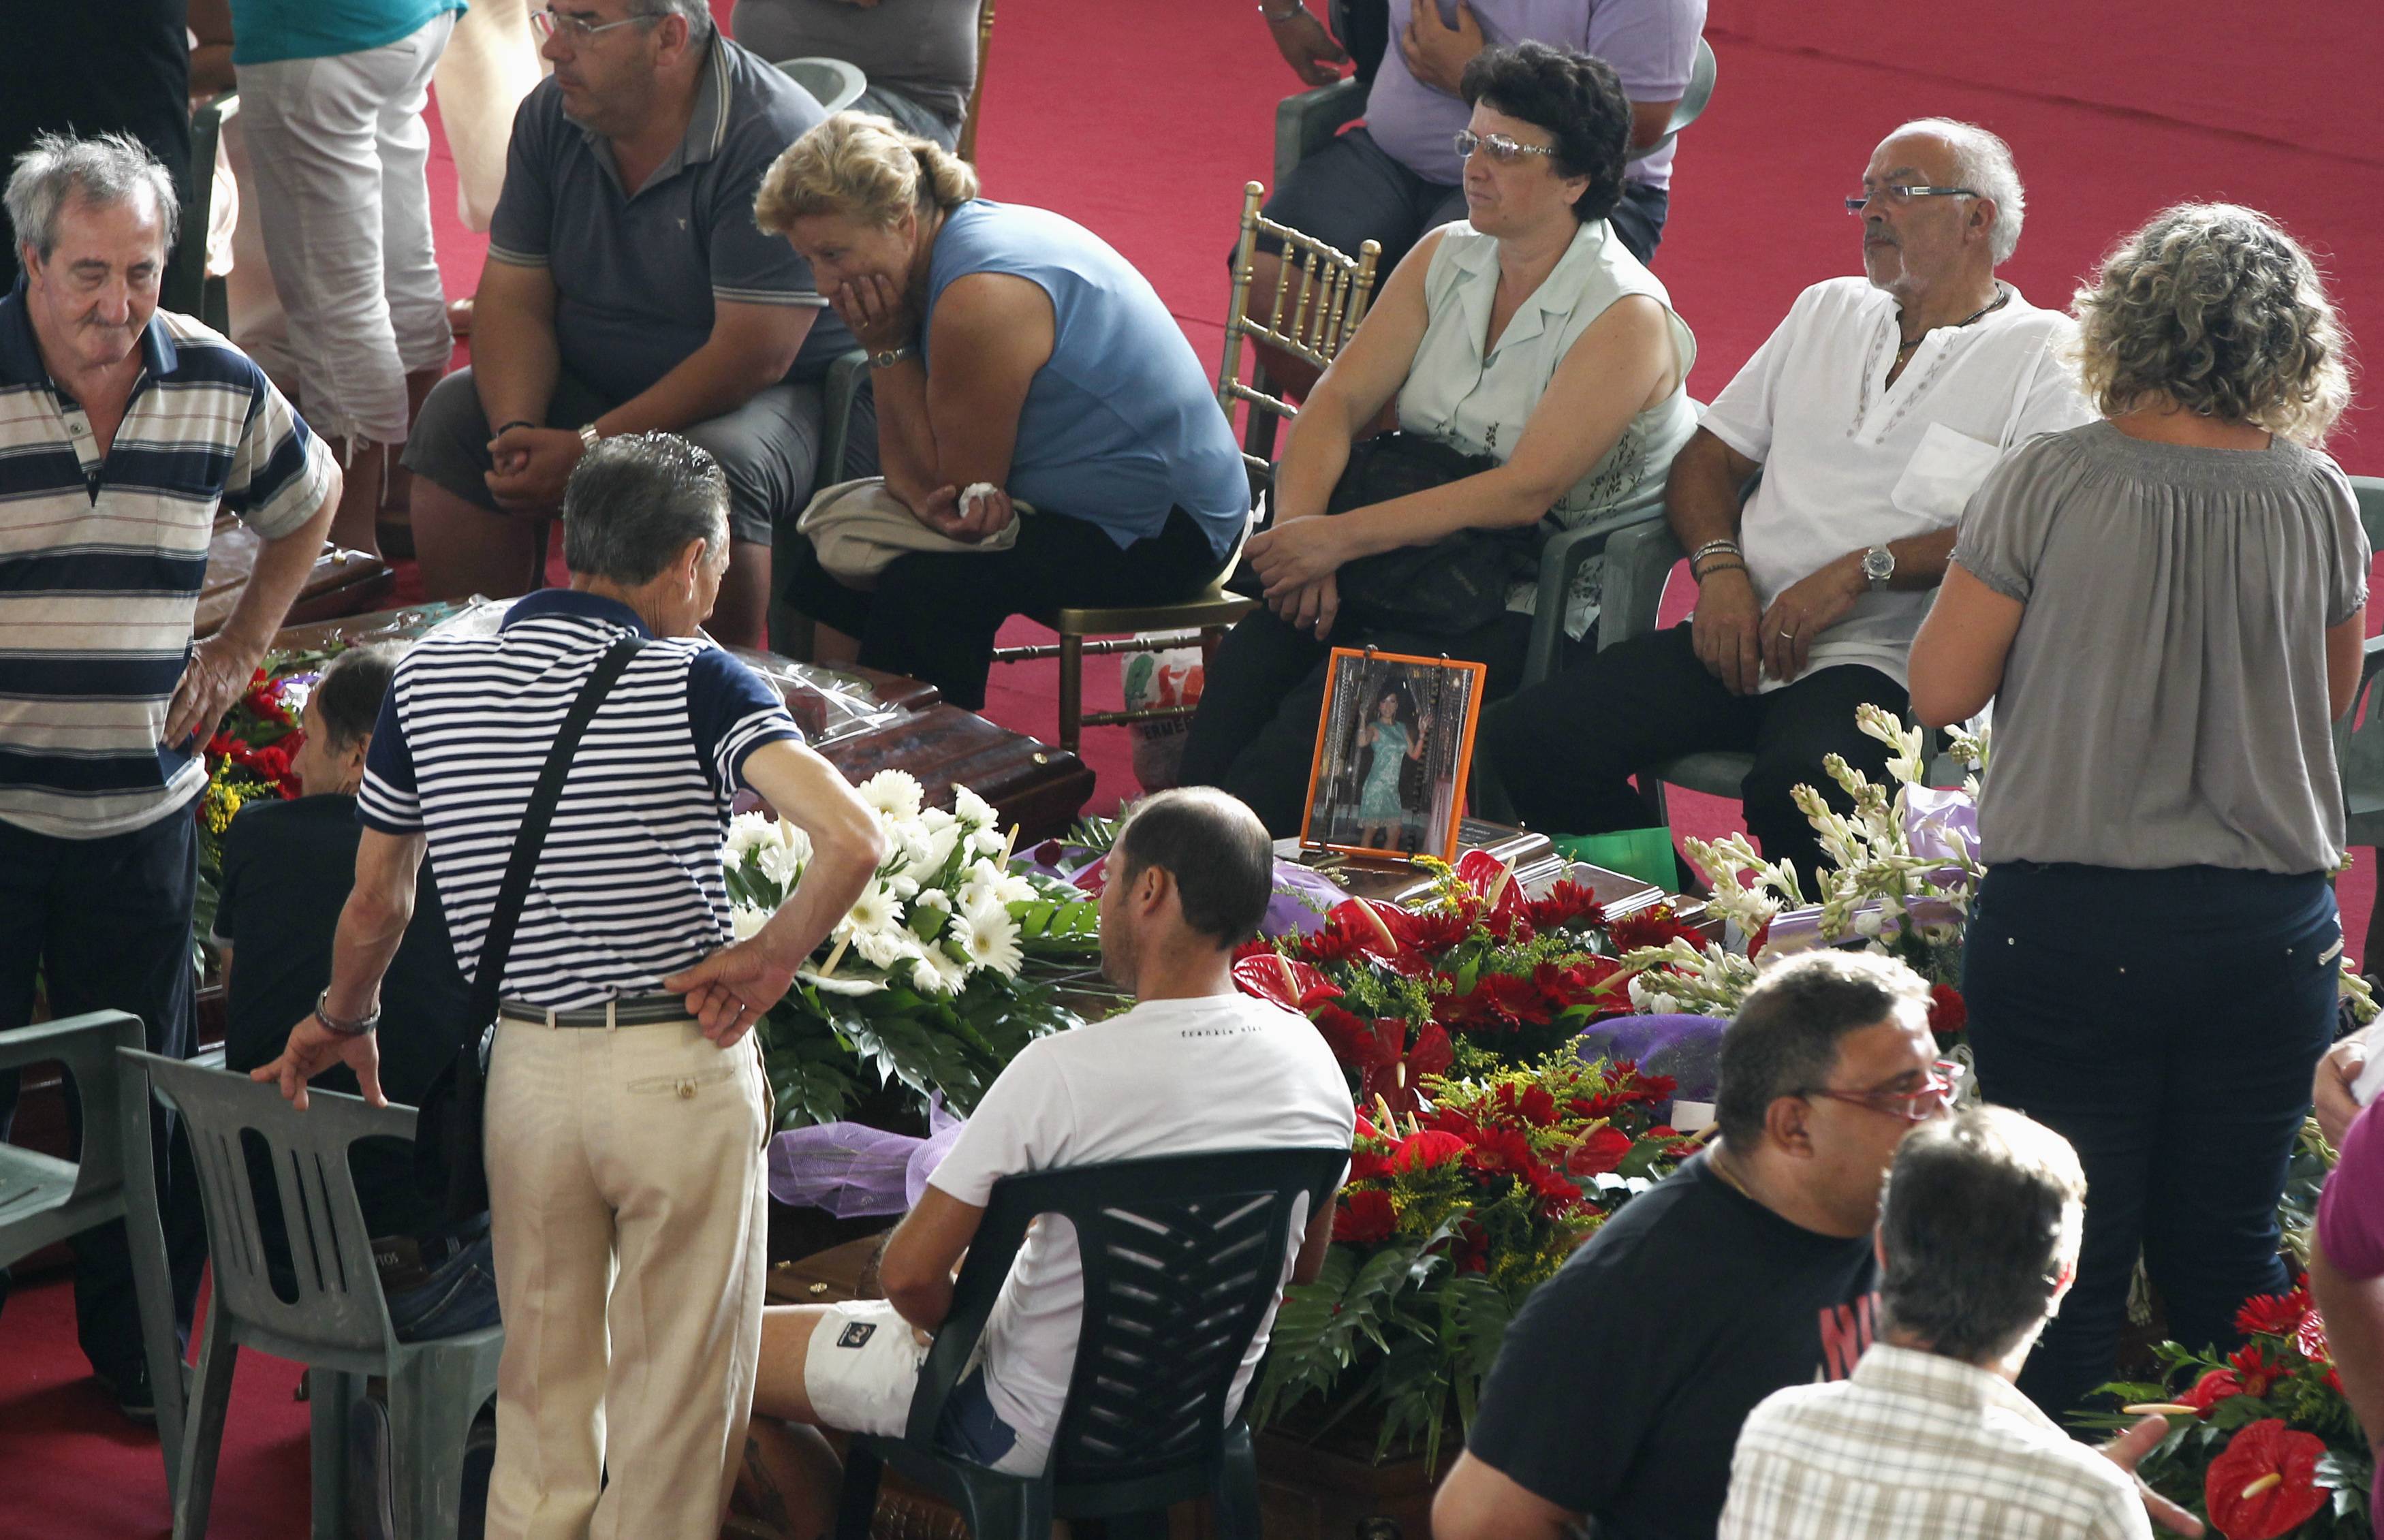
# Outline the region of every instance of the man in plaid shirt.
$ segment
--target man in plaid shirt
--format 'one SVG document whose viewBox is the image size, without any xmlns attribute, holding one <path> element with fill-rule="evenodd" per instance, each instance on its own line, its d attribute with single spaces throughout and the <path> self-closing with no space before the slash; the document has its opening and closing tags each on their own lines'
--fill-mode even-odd
<svg viewBox="0 0 2384 1540">
<path fill-rule="evenodd" d="M 1749 1415 L 1737 1444 L 1720 1535 L 1731 1540 L 2150 1540 L 2147 1512 L 2179 1534 L 2200 1534 L 2201 1524 L 2132 1478 L 2133 1462 L 2159 1443 L 2167 1423 L 2154 1415 L 2104 1452 L 2076 1443 L 2011 1384 L 2074 1277 L 2086 1186 L 2074 1149 L 2058 1135 L 2010 1110 L 1980 1106 L 1917 1128 L 1899 1146 L 1890 1172 L 1879 1226 L 1880 1334 L 1846 1380 L 1778 1390 Z"/>
</svg>

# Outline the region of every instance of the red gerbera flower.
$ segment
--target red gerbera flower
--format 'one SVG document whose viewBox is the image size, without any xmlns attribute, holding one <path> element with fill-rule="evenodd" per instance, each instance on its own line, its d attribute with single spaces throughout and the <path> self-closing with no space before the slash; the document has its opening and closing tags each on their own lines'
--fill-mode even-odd
<svg viewBox="0 0 2384 1540">
<path fill-rule="evenodd" d="M 1386 1238 L 1396 1227 L 1397 1214 L 1390 1195 L 1378 1190 L 1361 1189 L 1345 1192 L 1335 1219 L 1333 1239 L 1337 1242 L 1370 1244 Z"/>
<path fill-rule="evenodd" d="M 1470 914 L 1441 910 L 1426 913 L 1395 910 L 1384 917 L 1409 950 L 1431 958 L 1464 941 L 1472 924 Z"/>
<path fill-rule="evenodd" d="M 2234 1371 L 2244 1394 L 2255 1397 L 2265 1397 L 2275 1383 L 2285 1375 L 2286 1370 L 2281 1363 L 2272 1359 L 2258 1346 L 2246 1346 L 2230 1354 L 2227 1361 Z"/>
<path fill-rule="evenodd" d="M 1507 1030 L 1521 1025 L 1545 1025 L 1553 1015 L 1545 998 L 1528 978 L 1511 975 L 1484 973 L 1478 978 L 1473 988 L 1463 995 L 1442 997 L 1434 1003 L 1434 1017 L 1450 1028 L 1459 1030 Z"/>
<path fill-rule="evenodd" d="M 1526 901 L 1525 913 L 1532 925 L 1542 932 L 1560 928 L 1591 928 L 1604 925 L 1604 911 L 1592 888 L 1563 879 L 1553 886 L 1546 897 Z"/>
<path fill-rule="evenodd" d="M 1390 1160 L 1394 1174 L 1405 1174 L 1460 1160 L 1469 1149 L 1467 1141 L 1457 1135 L 1437 1129 L 1424 1129 L 1399 1141 Z"/>
<path fill-rule="evenodd" d="M 1617 951 L 1625 953 L 1642 948 L 1661 948 L 1675 938 L 1685 939 L 1693 946 L 1702 949 L 1706 939 L 1702 932 L 1680 923 L 1669 904 L 1659 905 L 1644 912 L 1608 922 L 1608 934 Z"/>
<path fill-rule="evenodd" d="M 1928 1018 L 1929 1029 L 1939 1037 L 1949 1037 L 1963 1031 L 1967 1022 L 1967 1006 L 1959 991 L 1950 985 L 1940 983 L 1931 985 Z"/>
<path fill-rule="evenodd" d="M 2327 1494 L 2315 1484 L 2316 1464 L 2326 1452 L 2325 1442 L 2314 1434 L 2291 1429 L 2281 1420 L 2271 1418 L 2254 1422 L 2241 1428 L 2208 1467 L 2205 1478 L 2205 1507 L 2213 1523 L 2228 1540 L 2276 1540 L 2311 1518 L 2327 1502 Z"/>
<path fill-rule="evenodd" d="M 2311 1308 L 2311 1301 L 2305 1286 L 2297 1286 L 2287 1295 L 2258 1295 L 2247 1299 L 2239 1309 L 2234 1323 L 2238 1331 L 2247 1335 L 2269 1335 L 2290 1336 L 2296 1331 Z"/>
</svg>

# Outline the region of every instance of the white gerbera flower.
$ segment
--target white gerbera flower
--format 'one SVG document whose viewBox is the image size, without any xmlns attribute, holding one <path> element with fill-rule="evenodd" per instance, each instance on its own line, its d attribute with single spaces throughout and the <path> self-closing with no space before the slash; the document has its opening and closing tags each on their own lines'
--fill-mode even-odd
<svg viewBox="0 0 2384 1540">
<path fill-rule="evenodd" d="M 934 995 L 950 995 L 958 992 L 968 970 L 966 965 L 948 956 L 940 946 L 926 949 L 909 963 L 913 985 L 921 993 Z"/>
<path fill-rule="evenodd" d="M 834 934 L 838 940 L 866 936 L 900 927 L 901 921 L 901 905 L 882 880 L 872 878 L 836 926 Z"/>
<path fill-rule="evenodd" d="M 968 788 L 956 785 L 953 789 L 954 795 L 953 813 L 959 821 L 970 826 L 973 830 L 989 828 L 995 824 L 998 814 L 992 805 Z"/>
<path fill-rule="evenodd" d="M 1004 872 L 998 877 L 993 895 L 1004 904 L 1033 901 L 1040 896 L 1035 885 L 1024 876 L 1015 872 Z"/>
<path fill-rule="evenodd" d="M 967 910 L 955 922 L 950 936 L 967 953 L 972 968 L 990 968 L 1002 977 L 1014 977 L 1023 962 L 1020 927 L 1003 904 L 988 903 Z"/>
<path fill-rule="evenodd" d="M 782 894 L 792 891 L 798 882 L 808 856 L 808 850 L 800 852 L 774 840 L 761 844 L 756 850 L 756 860 L 763 876 L 778 887 Z"/>
<path fill-rule="evenodd" d="M 904 960 L 919 956 L 921 948 L 907 930 L 900 927 L 858 935 L 852 940 L 852 950 L 866 963 L 890 973 Z"/>
<path fill-rule="evenodd" d="M 764 814 L 751 812 L 733 816 L 724 846 L 723 854 L 724 863 L 732 867 L 740 863 L 748 853 L 775 836 L 774 821 Z"/>
<path fill-rule="evenodd" d="M 865 803 L 882 814 L 902 821 L 916 819 L 924 804 L 921 782 L 908 773 L 898 769 L 887 769 L 875 774 L 856 788 L 857 793 Z"/>
<path fill-rule="evenodd" d="M 1004 837 L 992 827 L 975 830 L 967 836 L 967 848 L 973 855 L 987 857 L 1000 856 L 1005 846 Z"/>
<path fill-rule="evenodd" d="M 964 912 L 995 900 L 1000 875 L 989 862 L 974 862 L 962 870 L 962 881 L 954 896 L 954 900 L 958 908 Z"/>
<path fill-rule="evenodd" d="M 740 942 L 750 938 L 762 929 L 771 916 L 771 912 L 757 906 L 739 903 L 732 906 L 730 915 L 730 925 L 733 939 Z"/>
</svg>

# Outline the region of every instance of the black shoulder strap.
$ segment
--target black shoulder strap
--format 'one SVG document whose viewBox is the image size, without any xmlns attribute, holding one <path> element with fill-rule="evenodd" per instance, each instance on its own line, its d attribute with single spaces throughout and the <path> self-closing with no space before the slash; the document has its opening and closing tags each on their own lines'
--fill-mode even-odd
<svg viewBox="0 0 2384 1540">
<path fill-rule="evenodd" d="M 503 971 L 528 896 L 534 869 L 561 796 L 572 757 L 586 730 L 609 690 L 644 644 L 635 634 L 627 632 L 612 643 L 576 698 L 547 756 L 523 817 L 491 913 L 475 974 L 470 1018 L 477 1029 L 495 1017 Z"/>
</svg>

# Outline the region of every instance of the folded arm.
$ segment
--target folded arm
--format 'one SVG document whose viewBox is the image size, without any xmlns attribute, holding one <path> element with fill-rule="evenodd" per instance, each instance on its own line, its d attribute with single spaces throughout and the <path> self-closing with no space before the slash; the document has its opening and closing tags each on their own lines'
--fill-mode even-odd
<svg viewBox="0 0 2384 1540">
<path fill-rule="evenodd" d="M 940 492 L 982 482 L 1004 488 L 1010 476 L 1020 418 L 1034 375 L 1050 359 L 1056 338 L 1055 313 L 1049 295 L 1031 280 L 1005 274 L 975 273 L 955 279 L 943 290 L 933 311 L 930 340 L 935 366 L 932 376 L 915 355 L 874 373 L 880 432 L 880 458 L 889 489 L 914 509 L 923 509 Z"/>
</svg>

